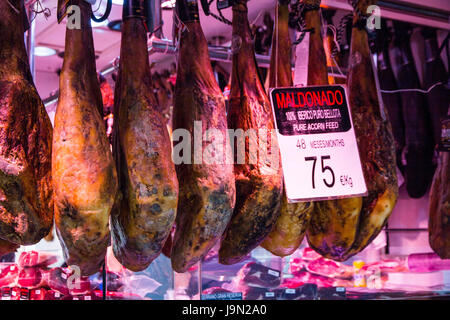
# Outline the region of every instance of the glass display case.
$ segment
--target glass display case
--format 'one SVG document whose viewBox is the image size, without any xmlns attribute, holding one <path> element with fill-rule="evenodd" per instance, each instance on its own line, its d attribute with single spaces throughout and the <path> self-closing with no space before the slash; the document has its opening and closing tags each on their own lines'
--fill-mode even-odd
<svg viewBox="0 0 450 320">
<path fill-rule="evenodd" d="M 114 257 L 110 247 L 106 258 L 106 266 L 95 275 L 88 277 L 79 276 L 76 266 L 67 266 L 64 262 L 61 251 L 56 242 L 40 243 L 32 248 L 21 249 L 13 255 L 4 256 L 0 265 L 0 284 L 2 300 L 180 300 L 303 300 L 388 299 L 419 299 L 450 298 L 450 260 L 442 260 L 433 253 L 415 253 L 403 255 L 385 253 L 386 247 L 379 245 L 385 237 L 384 233 L 373 244 L 356 256 L 342 263 L 323 258 L 309 247 L 305 241 L 293 255 L 278 258 L 259 246 L 240 263 L 228 266 L 219 264 L 217 255 L 218 247 L 213 248 L 202 262 L 195 265 L 183 274 L 172 271 L 170 259 L 162 254 L 143 272 L 133 272 L 124 268 Z"/>
</svg>

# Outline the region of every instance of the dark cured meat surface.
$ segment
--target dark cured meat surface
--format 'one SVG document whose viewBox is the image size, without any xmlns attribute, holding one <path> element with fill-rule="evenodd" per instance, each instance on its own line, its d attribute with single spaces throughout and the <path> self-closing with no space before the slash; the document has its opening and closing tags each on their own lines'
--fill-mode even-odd
<svg viewBox="0 0 450 320">
<path fill-rule="evenodd" d="M 7 241 L 5 240 L 0 239 L 0 259 L 5 255 L 9 253 L 14 252 L 21 246 Z"/>
<path fill-rule="evenodd" d="M 157 104 L 153 89 L 147 50 L 147 34 L 142 20 L 137 18 L 125 18 L 122 27 L 122 37 L 119 72 L 119 76 L 115 93 L 115 111 L 114 144 L 113 151 L 119 173 L 119 188 L 121 196 L 113 209 L 111 216 L 114 255 L 122 265 L 133 271 L 145 270 L 151 262 L 159 256 L 172 228 L 177 213 L 178 183 L 171 155 L 170 139 L 165 120 Z"/>
<path fill-rule="evenodd" d="M 261 156 L 252 163 L 248 160 L 256 156 L 247 148 L 251 144 L 264 148 L 266 147 L 257 145 L 262 141 L 256 141 L 255 137 L 249 137 L 249 141 L 245 148 L 245 164 L 235 164 L 234 169 L 236 180 L 236 204 L 232 219 L 223 238 L 219 252 L 219 263 L 224 264 L 233 264 L 240 261 L 263 241 L 273 228 L 279 216 L 282 191 L 282 178 L 281 163 L 270 163 Z M 230 129 L 241 129 L 245 132 L 249 129 L 257 130 L 266 128 L 271 134 L 274 127 L 274 122 L 271 107 L 258 73 L 250 28 L 248 20 L 247 0 L 239 0 L 233 6 L 233 36 L 236 46 L 236 51 L 233 56 L 233 64 L 228 125 Z M 268 137 L 267 150 L 273 153 L 279 151 L 277 143 Z"/>
<path fill-rule="evenodd" d="M 52 162 L 53 185 L 55 190 L 55 221 L 58 235 L 67 265 L 78 265 L 83 276 L 97 273 L 103 263 L 110 240 L 109 222 L 110 212 L 117 193 L 117 180 L 116 171 L 102 117 L 102 98 L 96 72 L 94 48 L 90 24 L 91 8 L 85 1 L 73 1 L 81 10 L 81 29 L 66 29 L 66 42 L 64 62 L 60 78 L 60 94 L 55 117 Z"/>
<path fill-rule="evenodd" d="M 434 171 L 432 160 L 434 151 L 434 147 L 430 116 L 424 94 L 410 91 L 401 93 L 404 123 L 405 123 L 405 134 L 406 150 L 405 154 L 406 162 L 405 178 L 408 195 L 413 198 L 420 198 L 426 193 L 430 185 Z M 420 88 L 420 84 L 410 46 L 409 29 L 399 22 L 396 26 L 396 36 L 397 54 L 396 58 L 400 64 L 397 76 L 398 84 L 400 89 Z"/>
<path fill-rule="evenodd" d="M 0 238 L 21 245 L 28 245 L 35 244 L 48 234 L 53 221 L 53 194 L 51 182 L 51 157 L 52 125 L 34 85 L 30 70 L 24 43 L 24 31 L 22 18 L 25 14 L 22 0 L 12 0 L 8 2 L 20 11 L 16 13 L 6 1 L 0 1 L 0 157 Z"/>
<path fill-rule="evenodd" d="M 303 239 L 310 220 L 311 213 L 313 206 L 313 202 L 305 202 L 289 204 L 284 189 L 283 191 L 280 209 L 280 216 L 277 220 L 276 225 L 263 242 L 261 246 L 272 253 L 279 256 L 284 256 L 292 254 L 300 245 Z M 278 24 L 275 25 L 275 31 L 273 35 L 271 60 L 269 74 L 269 84 L 270 88 L 281 87 L 289 87 L 293 85 L 291 65 L 292 47 L 289 31 L 288 21 L 289 19 L 289 1 L 284 1 L 280 0 L 278 6 Z"/>
<path fill-rule="evenodd" d="M 429 215 L 429 242 L 432 249 L 442 259 L 450 259 L 450 176 L 450 152 L 441 152 L 438 166 L 436 170 L 431 188 L 430 196 Z"/>
<path fill-rule="evenodd" d="M 153 80 L 153 83 L 155 94 L 157 101 L 158 109 L 169 127 L 172 127 L 173 98 L 173 94 L 172 92 L 171 85 L 168 80 L 164 75 L 155 72 L 152 76 Z"/>
<path fill-rule="evenodd" d="M 233 166 L 225 159 L 231 159 L 231 150 L 228 144 L 222 144 L 222 150 L 210 163 L 205 156 L 207 150 L 212 148 L 218 151 L 221 139 L 225 140 L 227 133 L 225 106 L 225 100 L 213 73 L 208 52 L 207 43 L 199 21 L 184 21 L 186 29 L 181 32 L 178 60 L 177 77 L 174 97 L 173 130 L 184 129 L 190 133 L 192 150 L 188 157 L 193 163 L 184 163 L 175 165 L 180 187 L 177 219 L 171 258 L 173 269 L 177 272 L 184 272 L 203 258 L 221 237 L 231 217 L 235 202 L 235 183 L 233 173 Z M 217 141 L 211 141 L 211 136 L 207 141 L 203 140 L 201 146 L 201 150 L 195 154 L 194 145 L 194 121 L 201 121 L 202 131 L 196 134 L 204 135 L 207 130 L 215 128 L 222 138 L 216 136 Z M 202 156 L 201 163 L 195 163 L 196 157 L 201 152 Z M 177 7 L 184 2 L 178 0 Z M 179 143 L 174 143 L 174 148 Z"/>
</svg>

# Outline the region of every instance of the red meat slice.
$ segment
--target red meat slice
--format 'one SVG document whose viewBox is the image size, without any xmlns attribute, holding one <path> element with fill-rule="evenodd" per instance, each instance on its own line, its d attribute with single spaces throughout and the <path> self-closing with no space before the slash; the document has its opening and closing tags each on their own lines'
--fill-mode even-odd
<svg viewBox="0 0 450 320">
<path fill-rule="evenodd" d="M 302 259 L 305 260 L 313 260 L 321 258 L 321 255 L 316 252 L 311 248 L 309 247 L 305 247 L 302 252 Z"/>
<path fill-rule="evenodd" d="M 41 286 L 45 283 L 43 273 L 40 268 L 36 267 L 26 267 L 21 269 L 19 275 L 18 280 L 17 282 L 20 287 L 25 288 L 36 288 Z"/>
<path fill-rule="evenodd" d="M 30 252 L 22 252 L 20 256 L 18 261 L 18 265 L 22 268 L 27 267 L 32 267 L 39 266 L 46 267 L 56 262 L 57 261 L 57 257 L 55 255 L 47 253 L 32 251 L 28 251 Z"/>
<path fill-rule="evenodd" d="M 47 294 L 47 290 L 44 288 L 39 288 L 35 289 L 32 289 L 30 292 L 30 300 L 45 300 Z"/>
<path fill-rule="evenodd" d="M 68 277 L 70 276 L 68 269 L 62 268 L 53 268 L 48 272 L 47 277 L 47 283 L 50 288 L 64 295 L 70 295 L 70 292 L 68 287 L 67 284 Z"/>
<path fill-rule="evenodd" d="M 0 287 L 11 287 L 15 285 L 19 276 L 19 269 L 17 265 L 13 264 L 2 269 L 0 273 Z"/>
<path fill-rule="evenodd" d="M 282 287 L 291 288 L 296 288 L 302 285 L 307 283 L 311 283 L 315 284 L 320 287 L 329 287 L 333 286 L 334 282 L 334 279 L 331 279 L 327 277 L 312 274 L 306 271 L 296 272 L 294 278 L 286 279 L 283 282 Z"/>
<path fill-rule="evenodd" d="M 76 277 L 73 282 L 70 283 L 69 291 L 71 295 L 80 295 L 89 293 L 91 290 L 91 284 L 88 277 L 82 277 L 78 279 Z"/>
<path fill-rule="evenodd" d="M 305 268 L 311 273 L 332 278 L 351 278 L 353 275 L 353 268 L 337 262 L 327 259 L 321 257 L 321 258 L 310 261 Z"/>
<path fill-rule="evenodd" d="M 224 289 L 221 287 L 213 287 L 203 290 L 202 294 L 206 295 L 207 294 L 223 293 L 230 292 L 229 290 Z"/>
<path fill-rule="evenodd" d="M 63 299 L 63 295 L 59 292 L 54 290 L 47 290 L 45 294 L 45 300 L 61 300 Z"/>
<path fill-rule="evenodd" d="M 290 262 L 289 271 L 291 274 L 302 271 L 304 269 L 305 269 L 308 263 L 308 262 L 304 260 L 301 258 L 291 258 Z"/>
<path fill-rule="evenodd" d="M 11 296 L 10 300 L 20 300 L 20 289 L 22 288 L 18 287 L 15 287 L 11 289 Z"/>
</svg>

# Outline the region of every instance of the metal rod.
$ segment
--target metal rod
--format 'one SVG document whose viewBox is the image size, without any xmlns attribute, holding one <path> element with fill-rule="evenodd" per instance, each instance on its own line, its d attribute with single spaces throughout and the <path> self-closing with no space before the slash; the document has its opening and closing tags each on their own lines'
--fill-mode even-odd
<svg viewBox="0 0 450 320">
<path fill-rule="evenodd" d="M 171 40 L 162 40 L 158 39 L 150 42 L 149 49 L 149 55 L 156 53 L 170 54 L 173 55 L 177 53 L 177 49 Z M 216 61 L 230 63 L 232 60 L 232 53 L 230 47 L 218 46 L 208 46 L 211 61 Z M 270 56 L 266 55 L 256 54 L 256 60 L 259 67 L 266 68 L 270 67 Z M 109 64 L 99 72 L 103 77 L 113 72 L 117 69 L 119 56 L 115 61 Z M 56 102 L 58 99 L 59 91 L 44 99 L 44 104 L 46 107 Z M 340 68 L 344 74 L 334 73 L 335 70 L 330 67 L 328 69 L 328 74 L 336 78 L 346 78 L 346 74 L 345 69 Z"/>
<path fill-rule="evenodd" d="M 30 22 L 30 27 L 27 32 L 26 37 L 26 45 L 29 62 L 30 69 L 33 79 L 35 79 L 35 57 L 34 53 L 35 45 L 35 23 L 36 25 L 35 16 L 35 12 L 33 11 L 34 3 L 27 8 L 27 15 Z"/>
<path fill-rule="evenodd" d="M 436 18 L 440 19 L 444 21 L 448 21 L 449 19 L 449 14 L 446 14 L 442 12 L 435 11 L 430 9 L 422 8 L 415 7 L 411 5 L 407 5 L 399 3 L 394 3 L 390 1 L 380 0 L 377 4 L 381 7 L 383 7 L 387 9 L 392 9 L 402 11 L 406 13 L 410 13 L 414 15 L 419 15 L 428 16 L 432 18 Z"/>
<path fill-rule="evenodd" d="M 103 264 L 102 271 L 102 281 L 103 285 L 102 286 L 102 300 L 106 300 L 107 298 L 107 285 L 106 268 L 106 257 L 105 255 L 105 260 Z"/>
<path fill-rule="evenodd" d="M 387 232 L 421 232 L 428 231 L 428 229 L 426 228 L 408 228 L 404 229 L 400 228 L 392 228 L 388 229 L 383 229 Z"/>
</svg>

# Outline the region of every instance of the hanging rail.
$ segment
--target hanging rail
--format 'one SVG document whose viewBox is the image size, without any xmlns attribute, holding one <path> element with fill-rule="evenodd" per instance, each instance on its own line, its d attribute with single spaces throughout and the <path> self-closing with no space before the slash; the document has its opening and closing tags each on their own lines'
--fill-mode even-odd
<svg viewBox="0 0 450 320">
<path fill-rule="evenodd" d="M 173 55 L 177 53 L 177 49 L 171 40 L 164 40 L 159 39 L 150 41 L 149 50 L 149 55 L 156 53 L 171 54 Z M 208 46 L 209 50 L 210 58 L 213 61 L 226 62 L 230 63 L 232 59 L 232 53 L 229 47 L 215 46 Z M 256 59 L 259 67 L 268 68 L 270 64 L 270 56 L 258 54 L 256 54 Z M 119 58 L 118 57 L 115 61 L 109 64 L 99 72 L 103 77 L 115 71 L 118 66 L 117 62 Z M 55 103 L 58 99 L 59 91 L 56 92 L 44 100 L 44 104 L 46 107 Z M 334 69 L 328 68 L 329 75 L 338 78 L 345 78 L 345 70 L 342 70 L 344 74 L 338 74 L 334 72 Z"/>
</svg>

